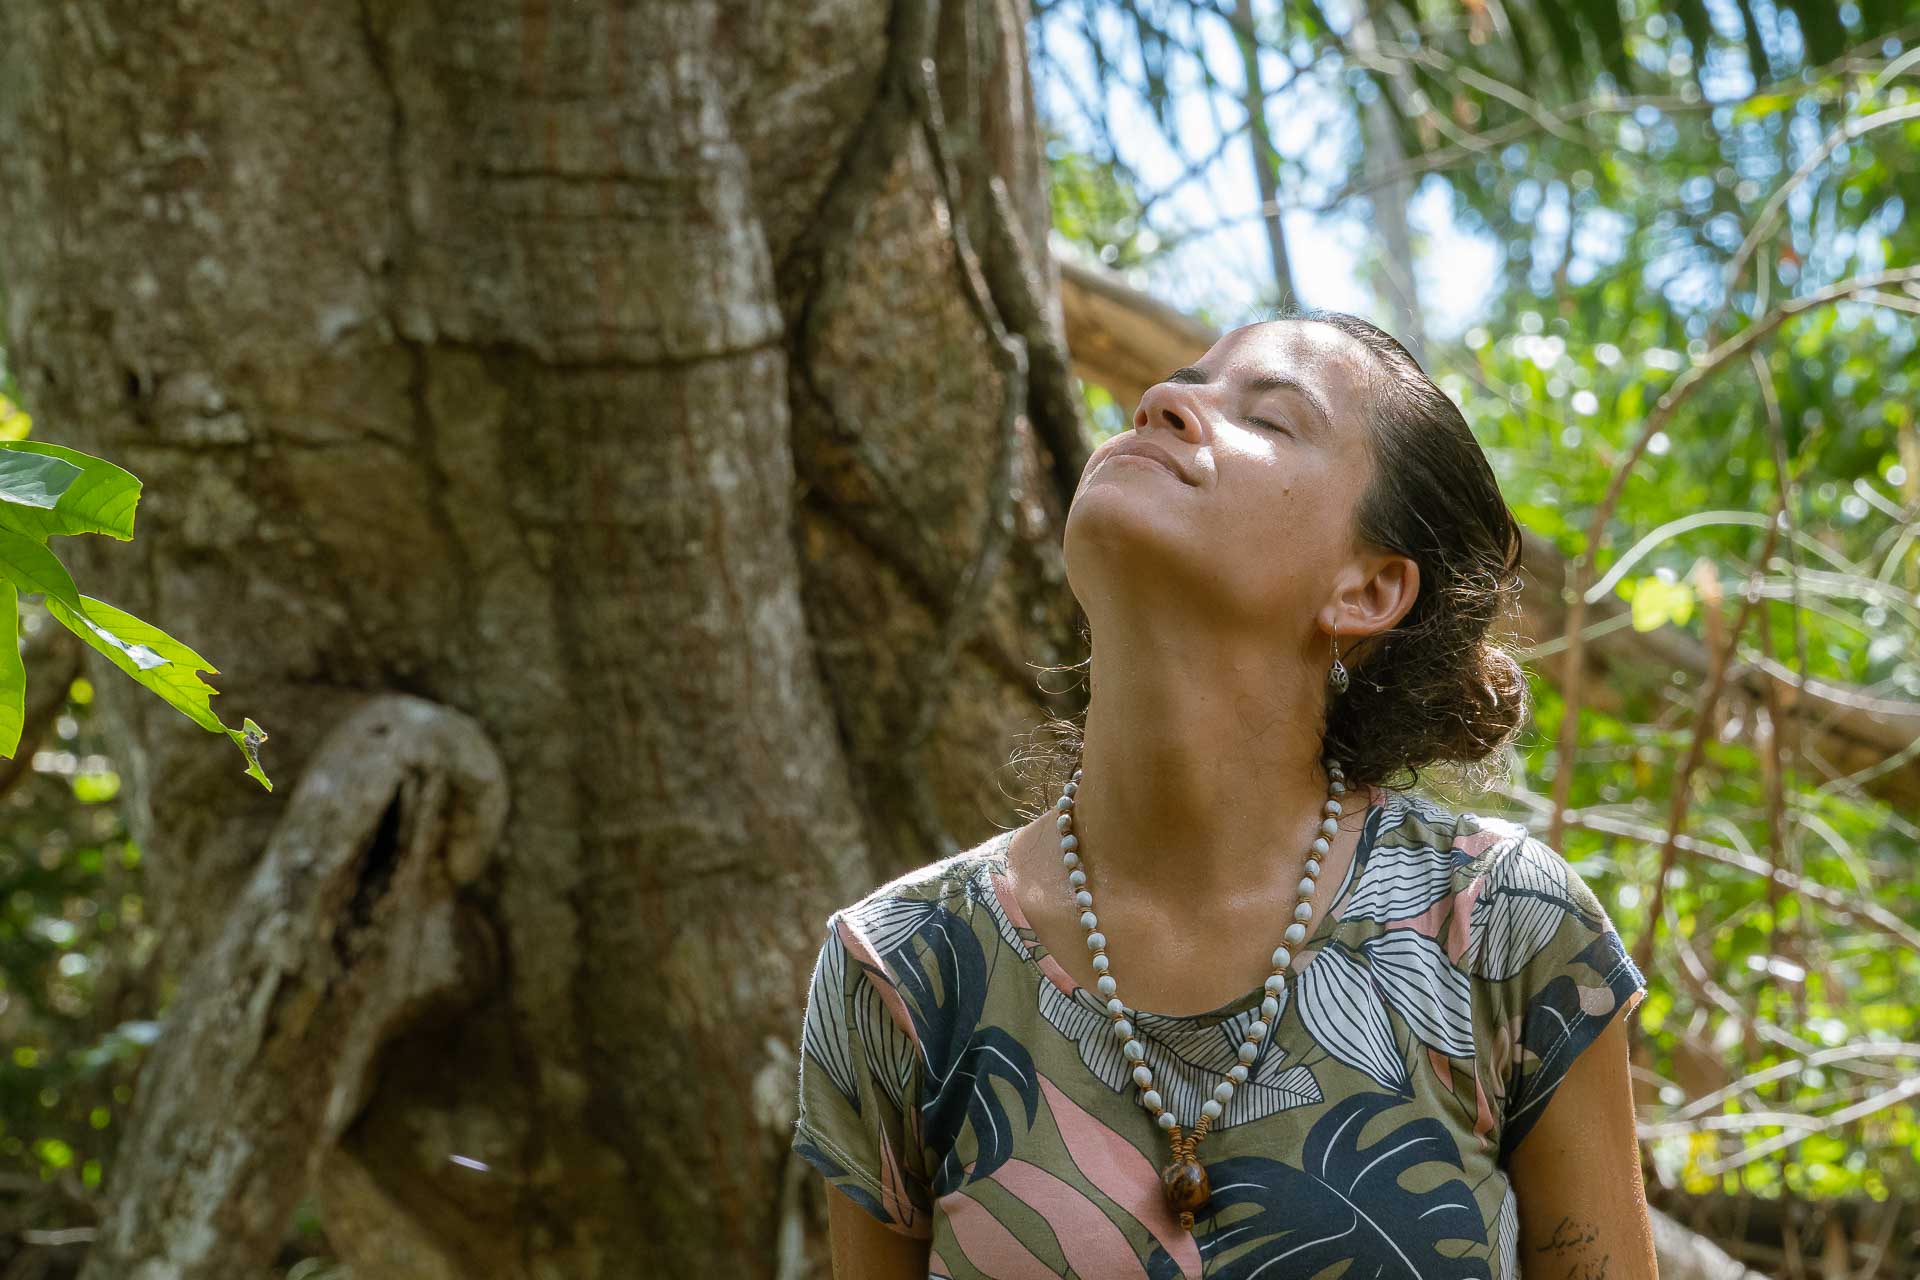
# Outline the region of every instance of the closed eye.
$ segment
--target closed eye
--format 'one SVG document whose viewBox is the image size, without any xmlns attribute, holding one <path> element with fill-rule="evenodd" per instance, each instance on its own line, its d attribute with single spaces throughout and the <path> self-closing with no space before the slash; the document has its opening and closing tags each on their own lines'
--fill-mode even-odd
<svg viewBox="0 0 1920 1280">
<path fill-rule="evenodd" d="M 1251 423 L 1264 427 L 1270 430 L 1285 430 L 1278 425 L 1266 419 L 1258 417 L 1249 417 L 1247 420 Z"/>
</svg>

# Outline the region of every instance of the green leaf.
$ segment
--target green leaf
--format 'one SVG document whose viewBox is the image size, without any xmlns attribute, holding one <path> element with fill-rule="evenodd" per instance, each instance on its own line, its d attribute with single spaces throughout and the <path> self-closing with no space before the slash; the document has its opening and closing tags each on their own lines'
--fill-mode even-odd
<svg viewBox="0 0 1920 1280">
<path fill-rule="evenodd" d="M 132 539 L 141 481 L 131 473 L 103 459 L 59 445 L 24 441 L 0 441 L 0 465 L 10 460 L 7 455 L 42 458 L 75 468 L 79 473 L 64 486 L 51 510 L 0 503 L 0 525 L 31 536 L 65 535 L 100 533 L 123 541 Z"/>
<path fill-rule="evenodd" d="M 1633 583 L 1629 592 L 1623 582 L 1621 593 L 1627 595 L 1631 603 L 1631 619 L 1634 630 L 1642 632 L 1654 630 L 1671 622 L 1677 624 L 1684 623 L 1691 616 L 1696 598 L 1693 588 L 1687 582 L 1667 583 L 1650 576 L 1639 579 Z"/>
<path fill-rule="evenodd" d="M 18 644 L 18 607 L 17 592 L 10 582 L 0 582 L 0 756 L 12 757 L 17 749 L 23 729 L 25 706 L 25 672 Z"/>
<path fill-rule="evenodd" d="M 72 609 L 80 609 L 80 598 L 75 582 L 42 540 L 0 528 L 0 580 L 10 581 L 19 591 L 44 593 L 50 602 L 57 599 Z"/>
<path fill-rule="evenodd" d="M 82 469 L 62 459 L 7 449 L 0 452 L 0 502 L 48 510 L 52 510 L 78 477 L 83 474 Z"/>
<path fill-rule="evenodd" d="M 80 596 L 80 607 L 72 608 L 50 596 L 46 606 L 57 620 L 133 678 L 208 731 L 228 734 L 249 761 L 246 772 L 270 791 L 273 786 L 259 764 L 258 747 L 269 736 L 250 718 L 243 720 L 243 729 L 228 728 L 211 709 L 210 699 L 218 692 L 198 676 L 199 670 L 218 675 L 218 669 L 183 643 L 139 619 L 92 597 Z"/>
</svg>

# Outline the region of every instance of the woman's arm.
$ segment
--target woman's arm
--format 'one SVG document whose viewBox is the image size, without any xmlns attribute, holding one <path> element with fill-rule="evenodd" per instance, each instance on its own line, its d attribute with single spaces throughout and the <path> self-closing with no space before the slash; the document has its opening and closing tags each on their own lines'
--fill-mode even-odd
<svg viewBox="0 0 1920 1280">
<path fill-rule="evenodd" d="M 927 1280 L 929 1269 L 929 1245 L 926 1240 L 913 1238 L 888 1228 L 843 1194 L 829 1187 L 827 1194 L 833 1273 L 837 1280 Z"/>
<path fill-rule="evenodd" d="M 1536 1122 L 1510 1157 L 1508 1170 L 1520 1214 L 1519 1261 L 1527 1280 L 1656 1280 L 1656 1263 L 1641 1174 L 1628 1067 L 1626 1019 L 1617 1017 L 1575 1058 Z"/>
</svg>

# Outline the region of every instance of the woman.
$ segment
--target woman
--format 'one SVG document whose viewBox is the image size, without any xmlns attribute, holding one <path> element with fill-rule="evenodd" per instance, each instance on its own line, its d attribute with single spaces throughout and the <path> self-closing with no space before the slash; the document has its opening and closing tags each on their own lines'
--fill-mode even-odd
<svg viewBox="0 0 1920 1280">
<path fill-rule="evenodd" d="M 1449 810 L 1385 782 L 1433 763 L 1478 764 L 1510 742 L 1527 715 L 1523 673 L 1489 636 L 1517 587 L 1518 529 L 1461 414 L 1392 337 L 1349 315 L 1316 313 L 1239 328 L 1142 397 L 1132 428 L 1094 450 L 1068 516 L 1063 547 L 1071 585 L 1091 625 L 1090 705 L 1052 807 L 1017 829 L 899 879 L 833 916 L 814 976 L 804 1030 L 796 1150 L 827 1177 L 834 1267 L 838 1277 L 1377 1277 L 1632 1280 L 1656 1274 L 1635 1142 L 1623 1017 L 1644 984 L 1593 894 L 1557 853 L 1512 822 Z"/>
</svg>

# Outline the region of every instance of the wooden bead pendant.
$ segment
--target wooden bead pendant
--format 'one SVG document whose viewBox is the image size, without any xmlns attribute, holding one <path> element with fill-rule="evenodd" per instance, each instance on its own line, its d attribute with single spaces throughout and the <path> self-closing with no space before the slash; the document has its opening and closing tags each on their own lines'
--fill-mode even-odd
<svg viewBox="0 0 1920 1280">
<path fill-rule="evenodd" d="M 1160 1172 L 1164 1192 L 1170 1206 L 1180 1217 L 1183 1227 L 1191 1231 L 1192 1215 L 1206 1204 L 1211 1195 L 1209 1179 L 1205 1168 L 1189 1153 L 1167 1164 Z"/>
</svg>

